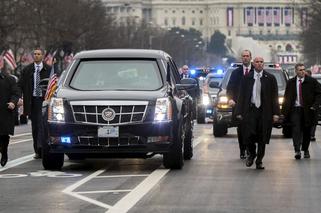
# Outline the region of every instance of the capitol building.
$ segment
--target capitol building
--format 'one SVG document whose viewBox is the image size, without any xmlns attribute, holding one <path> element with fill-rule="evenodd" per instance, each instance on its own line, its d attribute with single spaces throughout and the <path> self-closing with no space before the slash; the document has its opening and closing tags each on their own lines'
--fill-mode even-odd
<svg viewBox="0 0 321 213">
<path fill-rule="evenodd" d="M 251 49 L 254 55 L 260 55 L 264 57 L 266 61 L 273 61 L 281 63 L 291 64 L 301 60 L 300 50 L 299 33 L 307 26 L 307 4 L 305 0 L 204 0 L 103 0 L 107 8 L 107 12 L 116 16 L 118 20 L 125 20 L 129 17 L 139 20 L 143 20 L 156 26 L 164 28 L 179 27 L 187 30 L 191 28 L 194 28 L 202 33 L 204 39 L 208 41 L 217 29 L 226 36 L 226 44 L 234 55 L 238 55 L 242 49 Z"/>
</svg>

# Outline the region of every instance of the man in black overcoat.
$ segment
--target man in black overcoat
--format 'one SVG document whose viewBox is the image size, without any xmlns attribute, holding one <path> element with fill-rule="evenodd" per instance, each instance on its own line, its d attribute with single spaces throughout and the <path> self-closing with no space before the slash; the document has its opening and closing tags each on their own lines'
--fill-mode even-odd
<svg viewBox="0 0 321 213">
<path fill-rule="evenodd" d="M 311 127 L 317 123 L 317 118 L 316 113 L 321 100 L 321 87 L 317 80 L 305 74 L 305 66 L 301 63 L 297 63 L 295 67 L 296 76 L 290 79 L 287 84 L 284 96 L 284 101 L 282 107 L 282 114 L 284 117 L 285 122 L 289 122 L 292 126 L 292 135 L 293 143 L 295 154 L 295 159 L 301 159 L 301 151 L 305 152 L 304 153 L 304 158 L 310 158 L 309 148 L 310 142 L 310 133 Z"/>
<path fill-rule="evenodd" d="M 44 51 L 40 48 L 36 48 L 33 53 L 34 57 L 34 63 L 29 64 L 22 70 L 18 85 L 20 89 L 23 96 L 23 107 L 25 115 L 30 115 L 32 128 L 33 143 L 35 154 L 35 158 L 37 159 L 41 157 L 41 140 L 42 118 L 42 103 L 44 99 L 45 93 L 40 87 L 39 82 L 44 79 L 49 79 L 50 75 L 51 67 L 44 63 L 43 64 Z"/>
<path fill-rule="evenodd" d="M 0 70 L 0 142 L 1 158 L 0 162 L 1 166 L 5 166 L 8 160 L 8 147 L 10 136 L 14 134 L 15 118 L 15 113 L 14 109 L 15 109 L 20 96 L 16 81 L 13 77 L 4 72 Z"/>
<path fill-rule="evenodd" d="M 263 70 L 264 65 L 264 61 L 262 57 L 256 57 L 253 64 L 254 68 L 254 72 L 252 72 L 246 76 L 241 80 L 241 88 L 236 105 L 235 114 L 237 119 L 241 120 L 244 134 L 244 141 L 250 154 L 247 158 L 246 162 L 246 166 L 250 168 L 253 164 L 256 157 L 256 169 L 264 169 L 262 161 L 265 154 L 265 145 L 268 144 L 271 136 L 272 126 L 273 122 L 278 122 L 280 113 L 278 101 L 278 89 L 277 82 L 274 76 Z M 256 147 L 256 142 L 257 144 L 257 150 Z"/>
<path fill-rule="evenodd" d="M 251 52 L 248 50 L 243 50 L 241 55 L 242 59 L 242 66 L 238 67 L 237 69 L 233 71 L 229 80 L 226 91 L 228 99 L 229 99 L 229 106 L 233 107 L 233 111 L 232 116 L 233 122 L 237 122 L 235 118 L 235 104 L 236 104 L 239 92 L 242 88 L 240 88 L 240 83 L 242 78 L 248 74 L 253 71 L 253 67 L 251 64 Z M 242 127 L 240 122 L 238 122 L 237 129 L 237 133 L 240 152 L 240 157 L 241 159 L 245 159 L 246 154 L 245 156 L 246 147 L 243 141 Z"/>
</svg>

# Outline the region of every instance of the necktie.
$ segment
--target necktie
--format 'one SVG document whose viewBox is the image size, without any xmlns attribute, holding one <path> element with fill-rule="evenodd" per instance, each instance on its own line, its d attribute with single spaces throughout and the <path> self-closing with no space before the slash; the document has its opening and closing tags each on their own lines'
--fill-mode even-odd
<svg viewBox="0 0 321 213">
<path fill-rule="evenodd" d="M 255 105 L 258 109 L 260 107 L 261 103 L 261 96 L 260 98 L 261 92 L 261 85 L 260 78 L 260 74 L 256 74 L 256 81 L 255 79 L 256 86 L 255 91 L 256 89 L 255 94 L 256 94 L 255 99 Z"/>
<path fill-rule="evenodd" d="M 38 64 L 36 67 L 36 75 L 35 90 L 35 96 L 40 97 L 38 96 L 42 96 L 42 92 L 40 86 L 40 67 Z"/>
<path fill-rule="evenodd" d="M 300 78 L 299 83 L 299 102 L 300 106 L 303 106 L 302 91 L 302 81 Z"/>
<path fill-rule="evenodd" d="M 245 70 L 245 74 L 246 76 L 249 72 L 249 69 L 247 67 Z"/>
</svg>

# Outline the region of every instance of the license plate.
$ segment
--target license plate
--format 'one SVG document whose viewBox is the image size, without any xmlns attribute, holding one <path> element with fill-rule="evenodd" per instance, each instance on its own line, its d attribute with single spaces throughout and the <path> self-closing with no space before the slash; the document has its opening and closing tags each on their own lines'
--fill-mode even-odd
<svg viewBox="0 0 321 213">
<path fill-rule="evenodd" d="M 119 137 L 119 127 L 117 126 L 105 126 L 101 127 L 98 127 L 98 137 L 107 138 L 112 137 L 110 138 Z"/>
</svg>

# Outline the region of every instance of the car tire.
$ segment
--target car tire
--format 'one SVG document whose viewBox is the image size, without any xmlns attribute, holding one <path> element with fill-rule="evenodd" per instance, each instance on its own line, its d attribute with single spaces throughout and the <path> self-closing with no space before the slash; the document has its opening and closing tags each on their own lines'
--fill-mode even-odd
<svg viewBox="0 0 321 213">
<path fill-rule="evenodd" d="M 192 121 L 191 121 L 188 119 L 185 125 L 186 131 L 185 130 L 184 147 L 184 160 L 190 160 L 193 156 L 193 147 L 192 142 L 193 136 L 192 125 Z"/>
<path fill-rule="evenodd" d="M 197 107 L 197 123 L 200 124 L 204 124 L 205 122 L 205 117 L 206 117 L 205 113 L 205 109 L 202 107 Z"/>
<path fill-rule="evenodd" d="M 225 124 L 219 123 L 213 123 L 213 135 L 216 137 L 222 137 L 227 134 L 227 126 Z"/>
<path fill-rule="evenodd" d="M 178 122 L 178 124 L 174 125 L 173 132 L 173 142 L 170 147 L 168 152 L 163 154 L 163 164 L 165 168 L 170 169 L 182 169 L 183 165 L 184 165 L 182 137 L 181 133 L 182 129 L 182 122 Z"/>
<path fill-rule="evenodd" d="M 292 136 L 292 130 L 291 126 L 284 126 L 282 129 L 282 133 L 285 138 L 291 138 Z"/>
<path fill-rule="evenodd" d="M 61 170 L 62 166 L 63 168 L 64 158 L 64 154 L 62 153 L 50 153 L 50 148 L 48 144 L 49 143 L 43 143 L 42 152 L 42 163 L 45 170 Z"/>
</svg>

